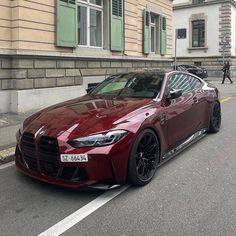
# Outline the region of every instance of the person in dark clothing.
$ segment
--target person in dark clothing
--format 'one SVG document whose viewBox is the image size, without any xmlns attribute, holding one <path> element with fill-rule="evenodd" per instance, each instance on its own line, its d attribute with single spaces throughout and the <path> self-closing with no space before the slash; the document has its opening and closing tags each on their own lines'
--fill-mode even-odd
<svg viewBox="0 0 236 236">
<path fill-rule="evenodd" d="M 226 62 L 225 62 L 222 69 L 223 73 L 223 77 L 222 84 L 224 84 L 225 78 L 226 76 L 230 81 L 232 85 L 233 82 L 230 77 L 230 65 L 228 61 Z"/>
</svg>

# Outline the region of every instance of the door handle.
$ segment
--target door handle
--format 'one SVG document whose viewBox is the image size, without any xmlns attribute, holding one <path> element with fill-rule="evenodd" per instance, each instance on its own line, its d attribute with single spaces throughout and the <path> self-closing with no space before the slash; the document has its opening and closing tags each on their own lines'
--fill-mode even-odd
<svg viewBox="0 0 236 236">
<path fill-rule="evenodd" d="M 193 100 L 194 104 L 198 103 L 198 101 L 197 97 L 194 97 Z"/>
</svg>

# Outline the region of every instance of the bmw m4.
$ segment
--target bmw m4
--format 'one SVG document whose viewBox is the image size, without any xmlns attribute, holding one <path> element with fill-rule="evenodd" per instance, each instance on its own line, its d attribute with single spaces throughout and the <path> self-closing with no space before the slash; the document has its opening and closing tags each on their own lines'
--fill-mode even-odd
<svg viewBox="0 0 236 236">
<path fill-rule="evenodd" d="M 62 186 L 73 187 L 98 187 L 110 188 L 128 182 L 134 185 L 142 186 L 150 182 L 154 176 L 158 167 L 194 142 L 201 138 L 207 132 L 219 132 L 221 123 L 221 108 L 217 88 L 192 74 L 180 71 L 164 71 L 156 70 L 125 73 L 113 75 L 103 81 L 84 96 L 55 105 L 38 112 L 25 120 L 17 133 L 16 160 L 16 166 L 25 174 L 41 181 Z"/>
</svg>

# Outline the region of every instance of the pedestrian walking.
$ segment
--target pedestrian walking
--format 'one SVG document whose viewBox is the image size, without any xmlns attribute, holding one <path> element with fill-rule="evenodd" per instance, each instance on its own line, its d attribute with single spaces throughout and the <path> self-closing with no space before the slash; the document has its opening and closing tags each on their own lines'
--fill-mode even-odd
<svg viewBox="0 0 236 236">
<path fill-rule="evenodd" d="M 225 62 L 222 69 L 223 73 L 223 77 L 222 84 L 224 84 L 226 76 L 230 81 L 232 85 L 233 82 L 230 77 L 230 65 L 228 60 L 227 62 Z"/>
</svg>

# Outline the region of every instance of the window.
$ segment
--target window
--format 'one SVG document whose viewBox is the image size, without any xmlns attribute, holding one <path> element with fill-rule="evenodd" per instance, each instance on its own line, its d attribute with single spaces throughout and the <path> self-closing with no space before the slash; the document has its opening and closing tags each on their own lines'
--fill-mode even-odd
<svg viewBox="0 0 236 236">
<path fill-rule="evenodd" d="M 95 47 L 103 47 L 103 1 L 101 0 L 79 0 L 78 3 L 78 43 L 80 46 Z"/>
<path fill-rule="evenodd" d="M 194 62 L 194 65 L 202 67 L 200 66 L 202 66 L 202 62 Z"/>
<path fill-rule="evenodd" d="M 157 44 L 157 18 L 153 15 L 151 15 L 150 19 L 151 35 L 151 39 L 150 37 L 151 43 L 151 53 L 155 53 L 156 52 Z"/>
<path fill-rule="evenodd" d="M 196 78 L 195 77 L 184 74 L 176 74 L 172 76 L 171 76 L 168 82 L 168 89 L 170 90 L 177 89 L 181 89 L 183 93 L 183 94 L 188 92 L 200 86 L 201 82 Z"/>
<path fill-rule="evenodd" d="M 188 76 L 184 74 L 176 74 L 172 76 L 171 76 L 168 82 L 168 89 L 171 90 L 177 89 L 181 89 L 183 93 L 187 92 L 191 90 L 191 88 L 188 82 Z"/>
<path fill-rule="evenodd" d="M 204 3 L 206 1 L 204 0 L 193 0 L 192 2 L 193 4 L 197 4 Z"/>
<path fill-rule="evenodd" d="M 158 14 L 151 13 L 145 9 L 144 11 L 143 20 L 143 53 L 147 54 L 151 53 L 156 54 L 166 55 L 166 18 Z"/>
<path fill-rule="evenodd" d="M 123 8 L 124 4 L 122 0 L 56 0 L 56 45 L 63 47 L 71 47 L 75 48 L 79 45 L 81 47 L 91 47 L 100 49 L 102 48 L 106 50 L 117 51 L 123 51 L 124 47 L 124 31 Z"/>
<path fill-rule="evenodd" d="M 188 76 L 189 82 L 189 84 L 191 88 L 191 90 L 195 89 L 201 85 L 201 82 L 196 78 L 192 76 Z"/>
<path fill-rule="evenodd" d="M 91 95 L 110 95 L 139 98 L 154 98 L 159 94 L 162 84 L 164 76 L 164 74 L 138 73 L 140 74 L 127 73 L 129 74 L 122 74 L 114 75 L 108 78 L 96 87 L 91 93 Z"/>
<path fill-rule="evenodd" d="M 192 47 L 205 47 L 205 20 L 194 20 L 196 21 L 192 21 Z"/>
</svg>

